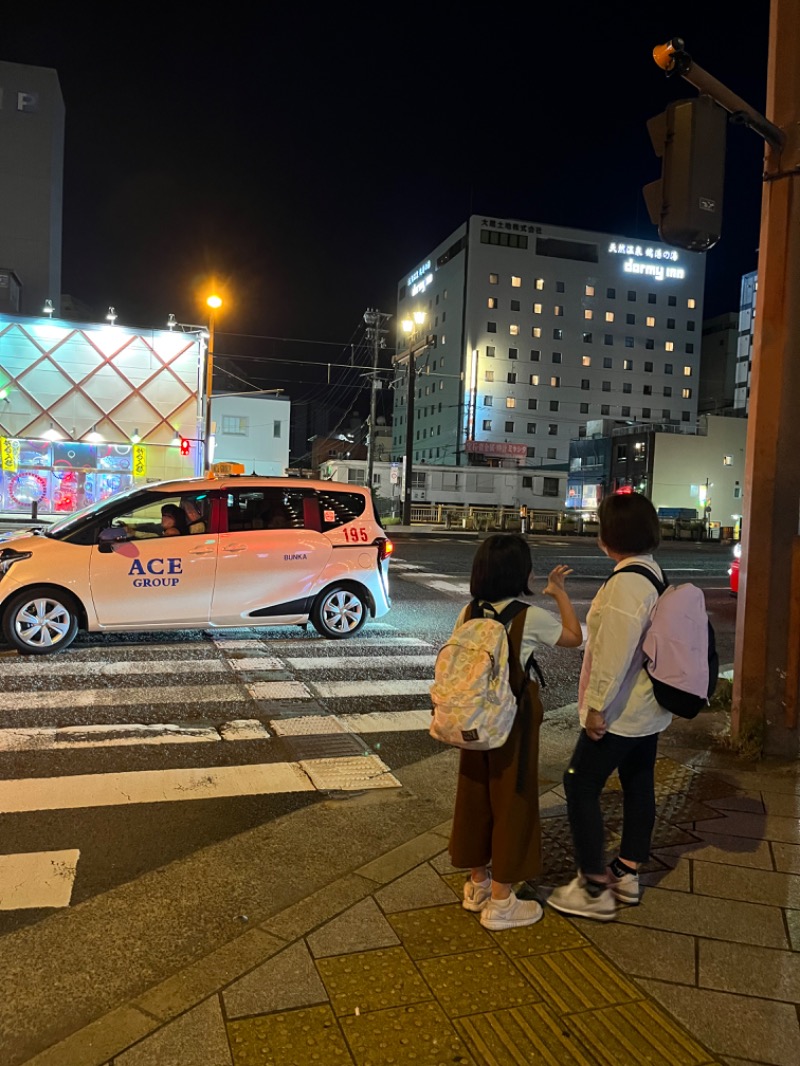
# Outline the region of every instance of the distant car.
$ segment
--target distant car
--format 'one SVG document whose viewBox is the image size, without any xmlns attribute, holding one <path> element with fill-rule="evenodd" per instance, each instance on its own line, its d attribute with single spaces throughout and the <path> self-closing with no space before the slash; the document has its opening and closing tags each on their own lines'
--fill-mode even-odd
<svg viewBox="0 0 800 1066">
<path fill-rule="evenodd" d="M 730 590 L 732 595 L 738 595 L 741 548 L 741 543 L 737 543 L 733 549 L 733 555 L 730 566 L 728 571 L 729 577 Z"/>
<path fill-rule="evenodd" d="M 370 490 L 352 485 L 285 477 L 227 476 L 165 482 L 132 488 L 58 521 L 50 527 L 0 534 L 0 616 L 4 638 L 23 654 L 47 654 L 69 647 L 80 629 L 96 632 L 209 629 L 312 624 L 321 635 L 337 640 L 357 633 L 369 617 L 380 618 L 390 610 L 389 561 L 393 546 L 375 515 Z M 161 536 L 162 505 L 186 506 L 190 502 L 203 519 L 182 536 Z M 286 515 L 282 528 L 269 527 L 277 503 Z"/>
</svg>

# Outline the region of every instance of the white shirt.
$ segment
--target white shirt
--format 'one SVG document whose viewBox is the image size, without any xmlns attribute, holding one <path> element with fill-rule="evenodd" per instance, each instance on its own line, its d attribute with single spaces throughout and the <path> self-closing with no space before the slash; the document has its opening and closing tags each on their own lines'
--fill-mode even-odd
<svg viewBox="0 0 800 1066">
<path fill-rule="evenodd" d="M 644 668 L 644 656 L 641 649 L 652 610 L 658 599 L 657 590 L 647 578 L 638 573 L 611 579 L 598 590 L 587 615 L 587 641 L 579 688 L 579 710 L 581 725 L 585 725 L 587 711 L 590 707 L 604 712 L 609 733 L 626 736 L 646 736 L 665 730 L 672 720 L 672 715 L 656 703 L 652 684 Z M 615 566 L 614 573 L 634 564 L 648 567 L 660 581 L 664 576 L 650 554 L 625 558 Z"/>
<path fill-rule="evenodd" d="M 529 604 L 527 600 L 522 597 L 514 597 L 528 604 L 522 638 L 520 660 L 523 667 L 531 654 L 535 652 L 535 647 L 537 643 L 555 646 L 560 638 L 562 631 L 562 624 L 560 620 L 543 608 Z M 498 601 L 480 601 L 490 602 L 498 614 L 511 602 L 511 598 Z M 455 630 L 467 619 L 468 605 L 461 612 L 456 622 Z"/>
</svg>

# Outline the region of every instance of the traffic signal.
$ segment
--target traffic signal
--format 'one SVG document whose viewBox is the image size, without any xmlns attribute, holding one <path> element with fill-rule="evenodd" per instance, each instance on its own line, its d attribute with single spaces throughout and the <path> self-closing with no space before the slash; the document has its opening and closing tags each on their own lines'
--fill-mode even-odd
<svg viewBox="0 0 800 1066">
<path fill-rule="evenodd" d="M 647 126 L 656 154 L 662 158 L 662 178 L 646 186 L 643 191 L 651 220 L 658 228 L 660 237 L 664 242 L 692 251 L 707 251 L 720 240 L 722 219 L 727 112 L 709 96 L 702 95 L 695 98 L 672 102 L 665 112 L 649 120 Z"/>
<path fill-rule="evenodd" d="M 190 453 L 190 442 L 188 439 L 181 437 L 180 442 L 180 452 L 181 456 L 188 456 Z"/>
</svg>

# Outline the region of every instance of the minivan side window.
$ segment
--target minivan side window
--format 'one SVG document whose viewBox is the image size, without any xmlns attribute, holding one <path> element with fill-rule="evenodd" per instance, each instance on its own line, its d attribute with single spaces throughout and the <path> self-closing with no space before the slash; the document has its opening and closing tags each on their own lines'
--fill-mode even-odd
<svg viewBox="0 0 800 1066">
<path fill-rule="evenodd" d="M 227 493 L 227 529 L 232 532 L 272 529 L 320 529 L 316 501 L 311 492 L 289 489 L 265 487 L 257 489 L 243 489 Z"/>
<path fill-rule="evenodd" d="M 337 528 L 362 516 L 366 510 L 367 500 L 365 494 L 323 490 L 318 493 L 322 519 L 322 532 Z"/>
</svg>

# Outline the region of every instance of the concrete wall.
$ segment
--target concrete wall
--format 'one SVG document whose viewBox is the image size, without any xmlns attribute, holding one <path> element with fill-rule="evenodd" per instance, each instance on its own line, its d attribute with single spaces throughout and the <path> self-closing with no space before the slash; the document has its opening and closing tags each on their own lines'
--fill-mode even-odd
<svg viewBox="0 0 800 1066">
<path fill-rule="evenodd" d="M 247 474 L 255 473 L 264 476 L 282 476 L 289 464 L 289 426 L 291 406 L 289 398 L 269 396 L 244 396 L 219 394 L 214 396 L 211 409 L 215 440 L 213 462 L 236 462 L 244 465 Z"/>
</svg>

